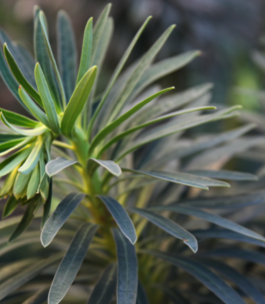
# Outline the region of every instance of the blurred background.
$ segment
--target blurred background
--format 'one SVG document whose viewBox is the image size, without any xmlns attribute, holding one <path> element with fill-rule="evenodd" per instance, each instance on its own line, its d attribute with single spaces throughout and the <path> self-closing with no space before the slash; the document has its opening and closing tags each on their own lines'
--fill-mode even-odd
<svg viewBox="0 0 265 304">
<path fill-rule="evenodd" d="M 262 36 L 265 31 L 265 0 L 138 0 L 113 0 L 112 14 L 115 24 L 115 33 L 106 60 L 102 75 L 107 80 L 126 48 L 136 32 L 148 15 L 152 15 L 153 19 L 148 25 L 130 59 L 131 62 L 143 54 L 170 24 L 175 23 L 177 27 L 160 53 L 157 59 L 162 59 L 189 50 L 198 49 L 202 51 L 202 56 L 198 58 L 191 64 L 164 80 L 167 84 L 176 86 L 180 90 L 205 82 L 213 82 L 215 86 L 213 92 L 213 104 L 243 104 L 245 108 L 258 112 L 260 106 L 256 96 L 251 94 L 238 94 L 237 87 L 254 90 L 264 88 L 265 82 L 262 72 L 253 62 L 251 55 L 253 50 L 262 48 Z M 65 9 L 71 17 L 75 31 L 76 39 L 80 51 L 83 34 L 83 30 L 87 20 L 92 15 L 96 20 L 102 9 L 110 1 L 88 0 L 0 0 L 0 26 L 14 39 L 24 43 L 29 49 L 33 51 L 33 16 L 32 11 L 35 4 L 42 7 L 48 17 L 50 40 L 55 51 L 56 45 L 56 14 L 59 9 Z M 19 111 L 23 111 L 0 79 L 0 87 L 1 93 L 0 106 Z"/>
</svg>

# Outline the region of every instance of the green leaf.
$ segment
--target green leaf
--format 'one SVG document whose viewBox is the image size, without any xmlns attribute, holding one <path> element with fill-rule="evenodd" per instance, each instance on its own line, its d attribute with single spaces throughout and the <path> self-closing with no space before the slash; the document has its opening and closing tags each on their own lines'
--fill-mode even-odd
<svg viewBox="0 0 265 304">
<path fill-rule="evenodd" d="M 9 243 L 10 242 L 14 240 L 22 234 L 28 227 L 32 221 L 34 217 L 35 213 L 38 208 L 40 199 L 40 197 L 35 197 L 28 202 L 28 206 L 20 222 L 12 234 L 9 239 Z"/>
<path fill-rule="evenodd" d="M 90 67 L 92 50 L 93 38 L 93 18 L 91 17 L 88 21 L 85 28 L 83 40 L 82 50 L 80 62 L 76 84 L 77 85 L 82 78 L 89 69 Z"/>
<path fill-rule="evenodd" d="M 7 175 L 9 173 L 17 167 L 27 158 L 31 151 L 32 150 L 28 148 L 23 150 L 22 150 L 8 158 L 3 162 L 1 163 L 0 168 L 0 177 Z"/>
<path fill-rule="evenodd" d="M 89 246 L 98 227 L 98 226 L 87 223 L 82 225 L 76 234 L 67 252 L 59 266 L 56 273 L 54 278 L 49 292 L 48 301 L 49 304 L 56 304 L 60 302 L 64 297 L 71 286 L 79 270 L 86 255 Z"/>
<path fill-rule="evenodd" d="M 150 252 L 150 254 L 167 261 L 181 268 L 193 276 L 200 281 L 209 289 L 221 299 L 224 303 L 229 304 L 243 304 L 245 303 L 241 297 L 228 285 L 218 276 L 203 265 L 193 260 L 185 258 L 175 257 L 171 255 L 160 252 Z"/>
<path fill-rule="evenodd" d="M 258 177 L 252 174 L 241 172 L 226 170 L 217 170 L 219 171 L 211 170 L 189 170 L 188 173 L 190 173 L 201 176 L 213 178 L 224 179 L 228 180 L 245 181 L 253 181 L 258 180 Z"/>
<path fill-rule="evenodd" d="M 42 222 L 41 223 L 41 227 L 42 229 L 48 219 L 48 217 L 49 217 L 52 205 L 52 201 L 53 187 L 53 182 L 52 177 L 49 182 L 49 186 L 48 188 L 49 194 L 48 192 L 47 200 L 45 202 L 43 210 Z"/>
<path fill-rule="evenodd" d="M 128 239 L 132 244 L 136 244 L 137 238 L 133 222 L 132 221 L 126 211 L 121 204 L 111 197 L 102 195 L 99 195 L 100 200 L 103 202 L 115 220 L 121 231 Z"/>
<path fill-rule="evenodd" d="M 78 161 L 70 160 L 66 159 L 62 157 L 59 157 L 55 159 L 46 164 L 45 168 L 46 172 L 49 177 L 53 176 L 57 174 L 66 168 L 75 164 L 79 162 Z"/>
<path fill-rule="evenodd" d="M 42 230 L 41 235 L 41 242 L 44 247 L 48 246 L 52 241 L 55 236 L 60 229 L 79 204 L 83 199 L 85 196 L 85 194 L 71 193 L 70 193 L 63 199 L 49 218 L 46 222 Z"/>
<path fill-rule="evenodd" d="M 124 171 L 141 174 L 152 178 L 160 179 L 166 181 L 175 183 L 188 186 L 195 187 L 202 189 L 209 190 L 208 186 L 214 186 L 229 187 L 229 184 L 225 183 L 224 182 L 211 179 L 182 172 L 160 172 L 154 171 L 152 172 L 136 170 L 124 168 L 121 169 Z"/>
<path fill-rule="evenodd" d="M 33 171 L 29 180 L 27 187 L 27 199 L 31 199 L 36 193 L 38 189 L 40 181 L 40 174 L 39 165 L 37 164 L 33 170 Z"/>
<path fill-rule="evenodd" d="M 34 60 L 25 47 L 21 45 L 16 42 L 12 42 L 8 35 L 4 32 L 5 31 L 0 30 L 0 39 L 2 43 L 2 44 L 7 43 L 7 45 L 14 58 L 18 65 L 22 73 L 29 83 L 35 88 L 36 88 L 36 86 L 34 76 L 34 64 L 35 66 Z"/>
<path fill-rule="evenodd" d="M 18 200 L 13 196 L 11 196 L 6 203 L 4 207 L 3 212 L 2 218 L 4 218 L 8 216 L 13 213 L 13 212 L 17 207 L 19 205 L 20 201 Z"/>
<path fill-rule="evenodd" d="M 150 65 L 153 60 L 166 41 L 173 29 L 174 29 L 175 25 L 172 25 L 164 32 L 156 42 L 148 51 L 142 58 L 138 63 L 136 67 L 128 80 L 124 85 L 112 108 L 109 113 L 111 113 L 108 119 L 108 123 L 109 122 L 113 121 L 118 114 L 119 114 L 125 103 L 129 97 L 143 74 Z"/>
<path fill-rule="evenodd" d="M 159 227 L 168 233 L 179 239 L 183 240 L 184 243 L 195 253 L 197 252 L 198 248 L 198 244 L 196 238 L 190 233 L 182 227 L 176 223 L 169 219 L 161 216 L 155 213 L 145 209 L 133 208 L 129 208 L 129 210 L 140 215 L 144 217 L 154 224 L 155 225 Z"/>
<path fill-rule="evenodd" d="M 187 119 L 185 121 L 181 121 L 177 124 L 175 121 L 167 123 L 161 126 L 154 128 L 148 133 L 142 136 L 138 139 L 130 144 L 122 151 L 119 154 L 116 158 L 116 160 L 119 160 L 129 153 L 135 150 L 143 145 L 153 141 L 173 134 L 205 123 L 227 118 L 226 114 L 229 114 L 239 108 L 241 106 L 236 106 L 223 110 L 219 111 L 213 114 L 206 115 L 202 115 L 195 118 L 193 116 L 192 119 L 187 115 Z"/>
<path fill-rule="evenodd" d="M 45 126 L 35 127 L 37 128 L 31 129 L 24 129 L 18 128 L 9 123 L 9 122 L 4 115 L 3 112 L 0 112 L 0 118 L 4 124 L 15 132 L 21 135 L 26 136 L 35 136 L 43 134 L 47 129 Z"/>
<path fill-rule="evenodd" d="M 136 304 L 149 304 L 149 302 L 145 291 L 141 283 L 139 282 L 138 281 L 138 286 L 137 297 Z"/>
<path fill-rule="evenodd" d="M 31 174 L 32 173 L 24 174 L 18 173 L 16 177 L 16 179 L 14 183 L 13 192 L 15 196 L 23 192 L 23 191 L 26 187 L 30 178 Z"/>
<path fill-rule="evenodd" d="M 117 229 L 113 229 L 114 239 L 115 239 L 118 262 L 117 292 L 117 304 L 123 304 L 121 303 L 132 304 L 136 303 L 138 280 L 138 270 L 137 259 L 134 245 Z"/>
<path fill-rule="evenodd" d="M 231 195 L 216 197 L 211 197 L 201 198 L 190 200 L 181 201 L 178 203 L 185 203 L 187 206 L 211 209 L 221 209 L 228 208 L 235 209 L 242 208 L 259 204 L 263 204 L 265 200 L 265 192 L 264 190 L 261 190 L 250 193 L 245 193 L 241 194 Z"/>
<path fill-rule="evenodd" d="M 4 45 L 4 53 L 9 66 L 13 74 L 17 81 L 25 90 L 28 94 L 32 96 L 41 107 L 42 105 L 42 101 L 39 94 L 30 84 L 22 73 L 14 58 L 8 48 L 6 42 Z"/>
<path fill-rule="evenodd" d="M 42 150 L 44 142 L 43 143 L 44 139 L 42 137 L 38 139 L 33 147 L 33 148 L 24 164 L 20 167 L 18 171 L 23 174 L 27 174 L 33 171 L 39 160 Z"/>
<path fill-rule="evenodd" d="M 198 217 L 212 223 L 233 231 L 265 242 L 265 238 L 264 238 L 260 235 L 238 224 L 214 214 L 201 210 L 195 207 L 185 206 L 187 205 L 183 206 L 178 204 L 178 205 L 159 206 L 150 208 L 150 210 L 157 211 L 162 210 L 166 210 L 176 212 L 182 214 Z"/>
<path fill-rule="evenodd" d="M 54 255 L 53 256 L 46 259 L 43 259 L 35 263 L 31 266 L 26 268 L 26 269 L 19 272 L 15 275 L 10 278 L 0 285 L 0 300 L 1 300 L 11 293 L 13 291 L 17 289 L 35 277 L 42 271 L 59 260 L 61 257 L 61 252 L 60 254 Z"/>
<path fill-rule="evenodd" d="M 92 128 L 95 121 L 109 94 L 114 84 L 122 70 L 127 60 L 135 45 L 142 33 L 151 18 L 150 16 L 149 16 L 139 30 L 135 36 L 127 49 L 124 54 L 114 72 L 105 91 L 101 100 L 100 103 L 96 109 L 95 113 L 93 115 L 89 125 L 89 133 Z"/>
<path fill-rule="evenodd" d="M 189 51 L 182 54 L 169 58 L 165 59 L 154 64 L 150 66 L 146 72 L 143 75 L 136 86 L 130 98 L 131 101 L 144 89 L 151 84 L 165 76 L 176 71 L 185 66 L 189 63 L 195 58 L 201 54 L 201 52 L 199 51 Z"/>
<path fill-rule="evenodd" d="M 62 82 L 60 75 L 55 59 L 49 42 L 48 35 L 46 27 L 46 20 L 43 12 L 41 10 L 38 15 L 39 17 L 41 27 L 43 34 L 44 39 L 49 57 L 53 68 L 55 73 L 55 75 L 59 85 L 59 88 L 62 99 L 62 104 L 64 108 L 66 104 L 65 95 L 65 94 Z"/>
<path fill-rule="evenodd" d="M 29 137 L 22 140 L 15 140 L 3 143 L 4 144 L 0 144 L 0 149 L 2 152 L 0 153 L 0 157 L 3 156 L 4 156 L 22 147 L 26 146 L 27 143 L 33 139 L 30 137 Z"/>
<path fill-rule="evenodd" d="M 42 70 L 40 66 L 41 65 L 37 63 L 35 69 L 35 77 L 37 85 L 42 101 L 50 126 L 50 127 L 55 134 L 59 134 L 59 122 L 54 102 L 49 89 L 48 84 Z"/>
<path fill-rule="evenodd" d="M 109 13 L 111 8 L 111 4 L 107 4 L 99 17 L 95 25 L 93 36 L 92 58 L 92 60 L 91 61 L 93 65 L 94 59 L 99 49 L 99 44 L 102 37 L 103 34 L 104 36 L 104 29 L 108 19 Z"/>
<path fill-rule="evenodd" d="M 173 112 L 170 113 L 166 115 L 161 116 L 152 120 L 148 121 L 143 124 L 133 127 L 132 128 L 120 133 L 111 139 L 110 141 L 106 143 L 98 153 L 98 157 L 101 156 L 103 152 L 107 150 L 111 145 L 127 136 L 132 133 L 136 131 L 151 125 L 153 124 L 175 116 L 185 114 L 196 111 L 201 111 L 206 110 L 215 109 L 215 107 L 211 107 L 209 106 L 207 107 L 189 108 L 189 109 Z"/>
<path fill-rule="evenodd" d="M 97 67 L 95 66 L 94 66 L 86 72 L 82 79 L 79 82 L 65 110 L 62 120 L 61 125 L 62 133 L 69 136 L 72 132 L 75 123 L 78 117 L 81 113 L 90 93 L 94 83 L 96 76 L 97 71 Z"/>
<path fill-rule="evenodd" d="M 18 92 L 19 90 L 19 94 L 23 102 L 35 118 L 41 122 L 50 129 L 50 125 L 47 116 L 32 100 L 20 85 Z"/>
<path fill-rule="evenodd" d="M 76 77 L 77 71 L 77 53 L 75 40 L 74 33 L 69 16 L 65 11 L 59 11 L 57 19 L 58 46 L 58 54 L 60 71 L 65 92 L 66 102 L 68 102 L 75 88 Z"/>
<path fill-rule="evenodd" d="M 21 141 L 25 138 L 23 136 L 15 134 L 6 134 L 2 133 L 4 134 L 0 134 L 0 144 L 1 146 L 9 142 L 10 142 L 13 143 L 11 142 L 18 140 L 16 141 Z M 1 152 L 5 150 L 5 148 L 0 148 L 0 150 Z M 9 145 L 8 148 L 10 147 Z"/>
<path fill-rule="evenodd" d="M 96 284 L 87 303 L 88 304 L 100 304 L 104 303 L 105 304 L 110 304 L 112 300 L 115 291 L 116 279 L 116 268 L 117 268 L 115 264 L 110 264 L 105 270 Z"/>
<path fill-rule="evenodd" d="M 23 127 L 34 128 L 38 125 L 38 122 L 31 119 L 20 114 L 15 113 L 4 109 L 0 108 L 0 110 L 11 124 Z"/>
<path fill-rule="evenodd" d="M 120 166 L 114 162 L 110 160 L 101 160 L 93 158 L 89 158 L 87 165 L 88 172 L 92 175 L 99 165 L 106 169 L 107 170 L 112 174 L 116 176 L 120 176 L 122 172 Z"/>
<path fill-rule="evenodd" d="M 147 104 L 157 97 L 175 88 L 171 87 L 160 91 L 150 96 L 144 100 L 140 102 L 134 106 L 128 111 L 112 122 L 110 123 L 97 134 L 93 139 L 91 143 L 90 149 L 90 153 L 104 138 L 105 140 L 106 136 L 114 130 L 121 124 L 138 111 L 140 110 Z"/>
<path fill-rule="evenodd" d="M 8 177 L 6 177 L 3 186 L 1 188 L 0 193 L 0 197 L 3 197 L 9 194 L 11 191 L 13 187 L 14 183 L 17 173 L 17 171 L 18 167 L 17 167 L 9 173 Z"/>
<path fill-rule="evenodd" d="M 209 259 L 205 260 L 203 260 L 203 264 L 208 266 L 212 268 L 225 276 L 231 281 L 235 283 L 243 292 L 243 293 L 248 295 L 257 303 L 261 304 L 265 304 L 265 300 L 263 295 L 256 286 L 252 284 L 250 280 L 249 280 L 238 272 L 233 268 L 221 262 Z"/>
</svg>

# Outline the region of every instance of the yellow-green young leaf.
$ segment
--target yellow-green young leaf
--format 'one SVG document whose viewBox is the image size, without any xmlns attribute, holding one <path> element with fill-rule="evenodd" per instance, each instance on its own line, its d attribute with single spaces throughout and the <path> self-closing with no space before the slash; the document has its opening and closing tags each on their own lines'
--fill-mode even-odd
<svg viewBox="0 0 265 304">
<path fill-rule="evenodd" d="M 29 182 L 27 188 L 27 199 L 28 199 L 32 198 L 35 194 L 37 192 L 40 181 L 40 174 L 39 165 L 37 164 L 34 169 L 29 180 Z"/>
<path fill-rule="evenodd" d="M 37 119 L 49 128 L 50 128 L 50 125 L 47 117 L 45 113 L 34 103 L 30 97 L 24 90 L 20 85 L 19 90 L 19 94 L 23 102 L 35 118 Z"/>
<path fill-rule="evenodd" d="M 24 174 L 18 173 L 14 184 L 13 192 L 15 196 L 23 192 L 24 189 L 26 188 L 31 175 L 30 173 L 26 174 Z"/>
<path fill-rule="evenodd" d="M 5 181 L 2 187 L 1 188 L 0 193 L 0 197 L 2 197 L 8 194 L 8 192 L 10 192 L 14 184 L 15 179 L 17 174 L 18 167 L 11 171 L 11 172 L 5 180 Z"/>
<path fill-rule="evenodd" d="M 14 76 L 18 82 L 28 93 L 30 95 L 35 99 L 38 104 L 42 106 L 42 103 L 40 95 L 38 93 L 31 85 L 24 76 L 21 71 L 12 55 L 9 50 L 6 43 L 4 45 L 4 51 L 5 57 L 12 72 Z"/>
<path fill-rule="evenodd" d="M 2 144 L 0 144 L 0 148 L 2 152 L 0 153 L 0 157 L 1 157 L 10 153 L 13 152 L 13 151 L 25 146 L 32 138 L 30 137 L 28 137 L 23 140 L 14 140 L 6 142 Z"/>
<path fill-rule="evenodd" d="M 77 78 L 76 85 L 77 85 L 84 75 L 88 70 L 90 66 L 91 57 L 93 40 L 93 18 L 91 17 L 88 21 L 86 25 L 86 26 L 83 39 L 82 51 L 81 56 L 79 69 Z"/>
<path fill-rule="evenodd" d="M 42 101 L 50 126 L 51 130 L 56 134 L 60 133 L 59 132 L 59 122 L 54 102 L 52 98 L 51 92 L 50 92 L 48 84 L 41 68 L 39 64 L 37 62 L 35 69 L 35 77 L 37 85 Z"/>
<path fill-rule="evenodd" d="M 95 80 L 97 71 L 97 67 L 95 66 L 94 66 L 85 73 L 85 74 L 78 84 L 67 106 L 62 119 L 61 126 L 62 133 L 67 136 L 71 135 L 75 122 L 78 117 L 82 111 L 85 104 L 87 100 Z"/>
<path fill-rule="evenodd" d="M 4 218 L 8 216 L 13 213 L 13 212 L 17 207 L 19 205 L 20 201 L 18 200 L 13 196 L 11 196 L 6 203 L 4 207 L 3 213 L 2 217 Z"/>
<path fill-rule="evenodd" d="M 31 172 L 34 169 L 38 162 L 42 151 L 43 143 L 44 138 L 39 138 L 33 148 L 30 154 L 24 164 L 20 167 L 18 171 L 23 174 L 27 174 Z"/>
</svg>

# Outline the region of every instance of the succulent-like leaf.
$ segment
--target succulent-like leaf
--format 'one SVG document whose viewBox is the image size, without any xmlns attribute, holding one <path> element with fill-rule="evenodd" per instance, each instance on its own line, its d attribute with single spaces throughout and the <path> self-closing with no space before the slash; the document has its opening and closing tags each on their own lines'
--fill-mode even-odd
<svg viewBox="0 0 265 304">
<path fill-rule="evenodd" d="M 126 211 L 121 204 L 111 197 L 102 195 L 99 195 L 100 200 L 103 202 L 115 220 L 121 231 L 124 235 L 126 237 L 127 237 L 132 244 L 135 244 L 137 238 L 134 226 L 132 221 Z"/>
<path fill-rule="evenodd" d="M 134 208 L 130 208 L 129 210 L 138 214 L 144 217 L 154 224 L 170 234 L 179 239 L 183 240 L 183 241 L 193 252 L 197 252 L 198 248 L 198 244 L 196 239 L 193 235 L 183 228 L 176 223 L 169 219 L 155 213 L 151 211 L 144 209 Z"/>
<path fill-rule="evenodd" d="M 91 174 L 96 170 L 99 165 L 106 169 L 107 170 L 112 174 L 116 176 L 120 176 L 122 172 L 122 171 L 119 165 L 114 162 L 110 160 L 102 160 L 93 158 L 89 158 L 87 165 L 89 173 Z"/>
<path fill-rule="evenodd" d="M 89 246 L 98 227 L 87 223 L 82 225 L 76 234 L 67 252 L 59 266 L 54 278 L 49 292 L 48 301 L 49 304 L 56 304 L 60 303 L 71 286 L 82 263 L 86 255 Z"/>
<path fill-rule="evenodd" d="M 71 193 L 64 198 L 46 222 L 42 230 L 41 235 L 41 242 L 44 247 L 48 246 L 50 244 L 57 233 L 78 205 L 83 199 L 85 196 L 85 194 Z"/>
<path fill-rule="evenodd" d="M 135 247 L 131 243 L 119 230 L 113 228 L 114 237 L 116 245 L 117 250 L 118 264 L 117 291 L 117 304 L 123 304 L 121 303 L 131 304 L 136 304 L 138 281 L 138 270 L 137 259 L 135 251 Z"/>
<path fill-rule="evenodd" d="M 79 162 L 73 160 L 69 160 L 62 157 L 59 157 L 55 159 L 50 161 L 50 162 L 46 164 L 45 169 L 46 172 L 49 177 L 53 176 L 57 174 L 66 168 L 75 164 Z"/>
</svg>

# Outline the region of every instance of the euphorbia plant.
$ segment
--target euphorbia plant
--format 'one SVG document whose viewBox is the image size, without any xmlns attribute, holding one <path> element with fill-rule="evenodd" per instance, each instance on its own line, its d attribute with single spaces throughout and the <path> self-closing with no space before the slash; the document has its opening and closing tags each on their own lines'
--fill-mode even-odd
<svg viewBox="0 0 265 304">
<path fill-rule="evenodd" d="M 170 217 L 160 215 L 165 210 L 198 217 L 231 230 L 237 235 L 243 235 L 248 242 L 264 243 L 265 239 L 256 233 L 235 223 L 196 207 L 192 203 L 167 205 L 172 200 L 177 200 L 190 195 L 187 186 L 207 190 L 211 187 L 229 187 L 227 183 L 214 178 L 233 180 L 253 180 L 256 176 L 238 172 L 203 170 L 191 171 L 190 167 L 179 163 L 168 169 L 168 165 L 173 161 L 231 141 L 251 129 L 252 125 L 194 142 L 180 138 L 184 131 L 198 125 L 235 116 L 237 107 L 228 108 L 204 114 L 216 108 L 208 105 L 210 84 L 202 85 L 178 94 L 172 94 L 157 100 L 162 95 L 170 91 L 173 87 L 161 90 L 157 86 L 149 87 L 153 82 L 185 65 L 201 53 L 192 51 L 152 64 L 156 55 L 166 41 L 174 26 L 169 27 L 146 53 L 134 64 L 121 74 L 124 66 L 134 46 L 149 21 L 149 17 L 137 33 L 125 52 L 104 91 L 100 94 L 97 90 L 102 62 L 112 34 L 113 22 L 109 15 L 111 5 L 107 5 L 93 28 L 93 18 L 88 21 L 85 30 L 80 62 L 78 70 L 74 36 L 69 19 L 64 11 L 58 14 L 58 66 L 54 57 L 48 38 L 47 22 L 44 13 L 37 7 L 34 12 L 34 37 L 35 59 L 21 46 L 12 42 L 5 33 L 1 31 L 3 51 L 0 55 L 0 66 L 2 77 L 13 94 L 33 118 L 26 117 L 1 108 L 2 131 L 0 148 L 1 156 L 10 155 L 0 164 L 0 176 L 6 176 L 0 195 L 8 199 L 3 211 L 3 217 L 9 216 L 21 204 L 25 210 L 23 217 L 13 217 L 1 223 L 3 245 L 13 226 L 18 224 L 9 236 L 10 245 L 0 248 L 1 255 L 24 246 L 28 254 L 34 261 L 22 256 L 5 269 L 0 286 L 0 298 L 22 301 L 37 291 L 26 303 L 45 303 L 48 293 L 48 303 L 57 304 L 63 299 L 74 281 L 81 286 L 85 284 L 95 286 L 89 297 L 88 303 L 111 303 L 117 284 L 116 303 L 148 303 L 144 288 L 148 291 L 151 303 L 161 303 L 165 297 L 160 290 L 153 290 L 156 284 L 167 281 L 170 271 L 168 264 L 157 265 L 156 257 L 168 260 L 196 277 L 225 302 L 231 303 L 242 298 L 220 278 L 206 267 L 181 255 L 189 255 L 186 244 L 194 254 L 199 249 L 196 237 L 185 228 L 186 223 L 173 221 Z M 160 250 L 169 252 L 177 245 L 180 253 L 178 258 L 162 252 L 151 251 L 157 241 L 157 233 L 148 221 L 174 237 L 164 243 Z M 41 273 L 49 277 L 55 273 L 51 266 L 62 258 L 62 251 L 64 256 L 54 277 L 50 288 Z M 40 280 L 43 290 L 32 286 L 30 281 L 34 277 Z M 83 303 L 81 298 L 71 299 L 71 291 L 65 299 L 71 303 Z M 36 249 L 39 245 L 39 217 L 41 217 L 41 229 L 40 240 L 45 249 Z M 144 287 L 138 282 L 138 263 L 140 280 Z M 19 294 L 13 291 L 20 287 Z M 175 188 L 170 187 L 168 183 L 173 183 Z"/>
</svg>

